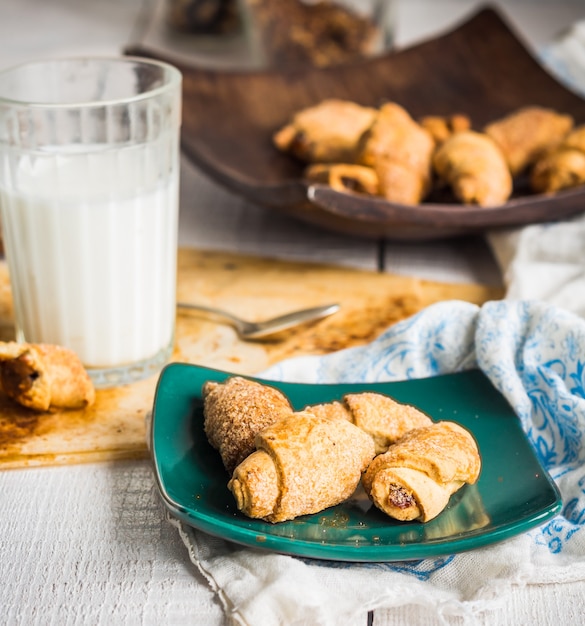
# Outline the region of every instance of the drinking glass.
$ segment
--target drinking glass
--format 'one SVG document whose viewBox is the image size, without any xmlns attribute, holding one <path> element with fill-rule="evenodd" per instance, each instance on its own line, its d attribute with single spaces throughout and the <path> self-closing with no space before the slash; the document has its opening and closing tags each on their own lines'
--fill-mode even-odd
<svg viewBox="0 0 585 626">
<path fill-rule="evenodd" d="M 130 57 L 61 59 L 33 62 L 0 72 L 0 216 L 13 298 L 17 342 L 61 344 L 77 353 L 97 387 L 119 385 L 150 376 L 159 370 L 172 353 L 175 325 L 180 122 L 181 118 L 181 73 L 168 64 Z"/>
</svg>

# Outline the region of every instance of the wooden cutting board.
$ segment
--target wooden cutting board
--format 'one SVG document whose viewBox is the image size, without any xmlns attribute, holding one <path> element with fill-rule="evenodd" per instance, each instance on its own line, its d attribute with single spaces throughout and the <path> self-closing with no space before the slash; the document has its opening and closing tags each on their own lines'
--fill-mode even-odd
<svg viewBox="0 0 585 626">
<path fill-rule="evenodd" d="M 177 339 L 173 359 L 242 374 L 254 374 L 285 358 L 308 354 L 321 354 L 370 342 L 390 325 L 411 315 L 434 302 L 451 299 L 463 300 L 479 304 L 502 296 L 502 290 L 479 285 L 447 284 L 407 277 L 320 265 L 288 262 L 216 252 L 179 250 L 178 299 L 224 308 L 251 320 L 261 319 L 303 307 L 338 302 L 342 309 L 330 318 L 283 333 L 269 341 L 245 342 L 239 340 L 232 328 L 207 321 L 191 313 L 179 312 L 177 318 Z M 146 457 L 147 453 L 145 437 L 145 417 L 151 409 L 157 380 L 156 376 L 130 385 L 98 391 L 95 405 L 84 411 L 68 411 L 40 414 L 21 408 L 0 395 L 0 469 Z M 0 263 L 0 335 L 3 340 L 13 339 L 12 306 L 6 264 Z"/>
</svg>

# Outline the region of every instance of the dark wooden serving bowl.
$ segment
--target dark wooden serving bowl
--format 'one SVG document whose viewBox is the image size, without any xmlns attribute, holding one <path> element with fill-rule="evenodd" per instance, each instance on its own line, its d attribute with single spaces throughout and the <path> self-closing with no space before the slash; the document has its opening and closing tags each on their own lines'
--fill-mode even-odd
<svg viewBox="0 0 585 626">
<path fill-rule="evenodd" d="M 331 230 L 357 236 L 398 240 L 425 240 L 481 232 L 491 229 L 564 219 L 585 210 L 585 187 L 564 191 L 552 196 L 531 194 L 524 185 L 518 185 L 510 201 L 498 207 L 484 208 L 463 205 L 447 200 L 425 202 L 418 206 L 399 205 L 376 197 L 337 192 L 324 185 L 311 184 L 302 179 L 303 164 L 276 150 L 271 141 L 272 135 L 300 109 L 332 97 L 352 100 L 362 105 L 377 106 L 390 99 L 404 106 L 415 117 L 466 112 L 477 128 L 524 105 L 542 105 L 573 115 L 577 124 L 585 123 L 585 101 L 547 73 L 496 10 L 488 6 L 448 33 L 403 50 L 353 64 L 321 69 L 293 69 L 278 71 L 229 71 L 197 67 L 176 62 L 184 78 L 182 146 L 186 155 L 203 171 L 224 186 L 254 202 Z M 162 58 L 159 54 L 145 48 L 131 47 L 126 53 Z"/>
</svg>

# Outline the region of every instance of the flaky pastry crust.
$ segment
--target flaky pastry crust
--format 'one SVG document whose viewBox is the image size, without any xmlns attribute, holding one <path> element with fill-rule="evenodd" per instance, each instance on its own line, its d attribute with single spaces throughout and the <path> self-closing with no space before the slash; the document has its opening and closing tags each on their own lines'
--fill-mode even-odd
<svg viewBox="0 0 585 626">
<path fill-rule="evenodd" d="M 365 490 L 376 506 L 391 517 L 404 521 L 415 520 L 425 522 L 437 516 L 448 504 L 450 496 L 465 483 L 474 484 L 480 475 L 481 461 L 476 442 L 468 431 L 454 422 L 442 421 L 428 426 L 410 431 L 383 454 L 376 457 L 365 472 L 362 481 Z"/>
<path fill-rule="evenodd" d="M 92 381 L 77 355 L 73 351 L 57 345 L 8 342 L 0 342 L 0 386 L 5 394 L 23 406 L 39 411 L 48 411 L 54 409 L 81 409 L 91 405 L 95 399 L 95 391 Z"/>
<path fill-rule="evenodd" d="M 304 410 L 288 416 L 259 432 L 256 437 L 256 451 L 248 457 L 236 468 L 228 486 L 235 498 L 238 508 L 247 516 L 260 518 L 270 522 L 281 522 L 303 515 L 316 513 L 344 501 L 353 494 L 359 483 L 361 475 L 375 454 L 374 446 L 370 437 L 348 421 L 320 418 Z"/>
</svg>

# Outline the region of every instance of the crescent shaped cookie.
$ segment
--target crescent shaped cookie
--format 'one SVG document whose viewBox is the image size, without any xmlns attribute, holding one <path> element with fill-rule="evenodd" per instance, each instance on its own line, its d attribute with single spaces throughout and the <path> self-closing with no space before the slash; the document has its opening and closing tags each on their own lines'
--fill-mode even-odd
<svg viewBox="0 0 585 626">
<path fill-rule="evenodd" d="M 440 180 L 451 187 L 455 196 L 464 204 L 475 204 L 482 207 L 494 206 L 504 203 L 513 191 L 513 180 L 504 156 L 494 141 L 487 135 L 472 131 L 463 131 L 453 135 L 444 142 L 433 155 L 433 167 Z"/>
<path fill-rule="evenodd" d="M 8 342 L 0 342 L 0 386 L 5 394 L 23 406 L 38 411 L 48 411 L 52 409 L 81 409 L 91 405 L 95 399 L 95 391 L 92 381 L 77 355 L 72 351 L 64 347 L 50 344 L 39 344 Z"/>
<path fill-rule="evenodd" d="M 346 394 L 343 398 L 343 402 L 335 402 L 309 406 L 304 409 L 322 417 L 347 419 L 371 436 L 375 444 L 377 454 L 384 452 L 394 443 L 409 431 L 416 428 L 431 425 L 433 421 L 416 407 L 399 402 L 388 396 L 379 393 L 369 392 L 364 392 L 353 394 Z"/>
<path fill-rule="evenodd" d="M 362 481 L 365 491 L 376 506 L 392 518 L 404 521 L 416 520 L 426 522 L 435 517 L 445 508 L 451 495 L 466 483 L 473 484 L 479 477 L 481 462 L 476 442 L 468 431 L 456 423 L 444 421 L 409 432 L 383 454 L 376 457 L 365 472 Z"/>
<path fill-rule="evenodd" d="M 239 376 L 232 376 L 222 383 L 207 381 L 203 388 L 204 412 L 204 430 L 210 444 L 219 451 L 225 468 L 230 474 L 238 464 L 254 451 L 254 439 L 257 432 L 293 412 L 288 398 L 277 389 Z"/>
<path fill-rule="evenodd" d="M 239 510 L 250 517 L 260 518 L 273 523 L 293 519 L 299 516 L 318 512 L 342 502 L 351 496 L 359 484 L 362 473 L 374 455 L 374 444 L 369 436 L 348 421 L 320 418 L 306 411 L 292 414 L 259 432 L 256 437 L 256 451 L 245 459 L 236 469 L 228 485 L 234 496 Z"/>
</svg>

